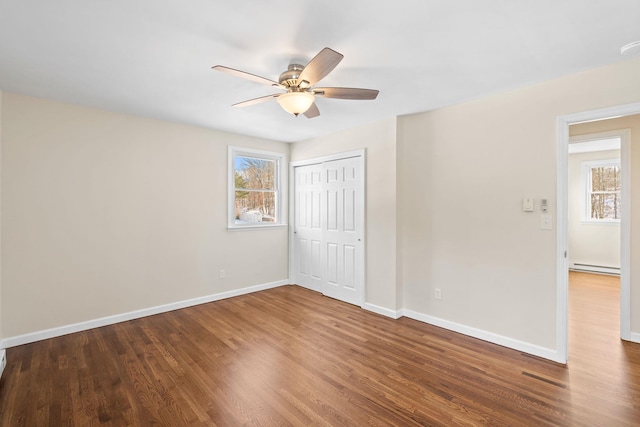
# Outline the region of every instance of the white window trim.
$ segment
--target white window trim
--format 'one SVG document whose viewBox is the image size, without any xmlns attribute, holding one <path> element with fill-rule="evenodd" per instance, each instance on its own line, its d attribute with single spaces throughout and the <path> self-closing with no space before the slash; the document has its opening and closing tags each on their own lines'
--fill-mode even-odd
<svg viewBox="0 0 640 427">
<path fill-rule="evenodd" d="M 582 199 L 582 219 L 581 223 L 585 224 L 602 225 L 620 225 L 620 219 L 597 219 L 591 218 L 591 200 L 590 195 L 591 175 L 591 169 L 595 167 L 604 167 L 617 166 L 620 168 L 621 163 L 619 158 L 615 159 L 607 159 L 587 161 L 581 162 L 581 174 L 584 192 Z M 619 195 L 622 197 L 622 190 Z"/>
<path fill-rule="evenodd" d="M 228 212 L 227 216 L 228 218 L 227 228 L 229 231 L 248 230 L 275 228 L 283 228 L 287 226 L 285 208 L 283 202 L 286 196 L 283 192 L 283 184 L 286 180 L 287 165 L 286 164 L 286 157 L 284 153 L 266 151 L 234 146 L 228 146 L 228 171 L 227 176 L 228 198 L 227 202 Z M 235 160 L 236 156 L 245 157 L 253 157 L 261 159 L 274 160 L 276 163 L 276 176 L 275 180 L 276 202 L 276 214 L 277 222 L 269 223 L 236 224 L 235 220 Z"/>
</svg>

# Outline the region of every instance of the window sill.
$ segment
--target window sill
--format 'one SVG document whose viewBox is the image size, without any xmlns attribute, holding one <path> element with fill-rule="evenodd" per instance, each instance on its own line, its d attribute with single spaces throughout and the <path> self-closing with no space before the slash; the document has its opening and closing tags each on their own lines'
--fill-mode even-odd
<svg viewBox="0 0 640 427">
<path fill-rule="evenodd" d="M 227 226 L 227 231 L 247 231 L 251 230 L 272 229 L 280 229 L 289 227 L 287 224 L 269 224 L 267 225 L 231 225 Z"/>
<path fill-rule="evenodd" d="M 594 226 L 592 225 L 598 226 L 602 225 L 603 226 L 620 226 L 620 220 L 610 220 L 590 221 L 584 221 L 584 220 L 580 222 L 581 225 Z"/>
</svg>

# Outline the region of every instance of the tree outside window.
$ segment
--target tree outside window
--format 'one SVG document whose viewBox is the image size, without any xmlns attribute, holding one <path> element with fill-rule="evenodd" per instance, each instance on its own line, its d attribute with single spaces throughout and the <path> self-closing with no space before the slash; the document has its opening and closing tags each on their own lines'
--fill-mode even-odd
<svg viewBox="0 0 640 427">
<path fill-rule="evenodd" d="M 614 161 L 586 162 L 584 166 L 586 169 L 586 221 L 618 221 L 620 218 L 621 206 L 621 173 L 619 161 L 613 160 Z"/>
<path fill-rule="evenodd" d="M 237 156 L 235 160 L 235 220 L 243 223 L 264 222 L 276 222 L 275 195 L 275 160 L 269 160 Z"/>
<path fill-rule="evenodd" d="M 249 150 L 232 149 L 230 151 L 230 165 L 233 170 L 233 186 L 231 190 L 233 196 L 230 200 L 233 217 L 230 221 L 230 226 L 257 226 L 276 225 L 280 223 L 279 212 L 280 166 L 282 155 L 275 153 L 268 153 Z"/>
</svg>

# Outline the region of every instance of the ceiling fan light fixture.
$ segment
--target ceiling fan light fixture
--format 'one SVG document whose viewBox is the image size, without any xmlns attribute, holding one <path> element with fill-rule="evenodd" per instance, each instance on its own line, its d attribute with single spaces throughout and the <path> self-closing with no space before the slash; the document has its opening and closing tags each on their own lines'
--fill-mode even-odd
<svg viewBox="0 0 640 427">
<path fill-rule="evenodd" d="M 277 97 L 277 101 L 283 109 L 289 113 L 296 115 L 296 116 L 307 111 L 311 106 L 314 102 L 315 98 L 312 93 L 304 92 L 289 92 L 281 95 Z"/>
</svg>

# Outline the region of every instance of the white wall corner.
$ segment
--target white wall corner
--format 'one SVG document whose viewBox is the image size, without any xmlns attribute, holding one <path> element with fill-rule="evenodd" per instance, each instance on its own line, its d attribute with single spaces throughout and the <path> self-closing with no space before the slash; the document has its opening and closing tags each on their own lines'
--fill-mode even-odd
<svg viewBox="0 0 640 427">
<path fill-rule="evenodd" d="M 398 319 L 403 316 L 402 310 L 393 310 L 389 309 L 369 303 L 362 304 L 362 308 L 368 311 L 388 317 L 394 319 Z"/>
</svg>

